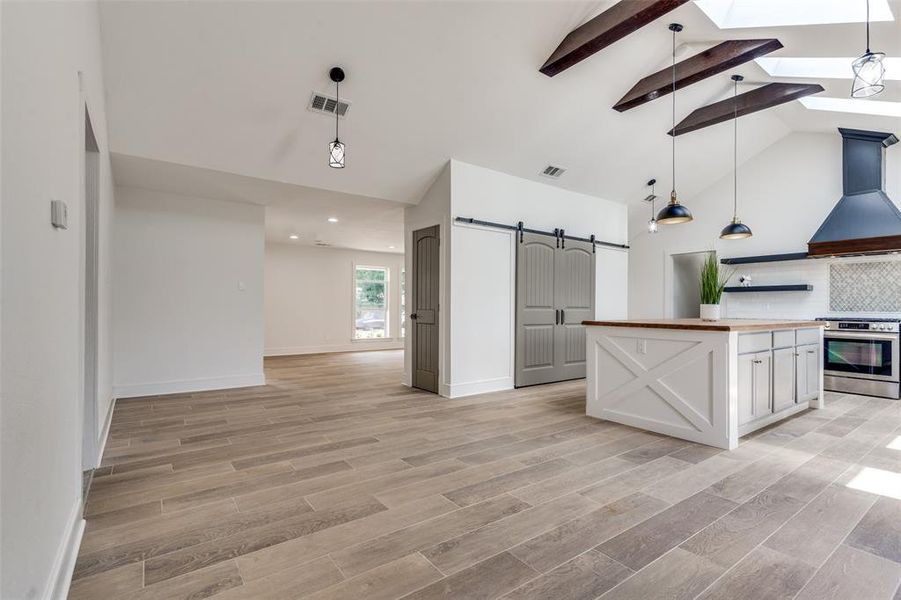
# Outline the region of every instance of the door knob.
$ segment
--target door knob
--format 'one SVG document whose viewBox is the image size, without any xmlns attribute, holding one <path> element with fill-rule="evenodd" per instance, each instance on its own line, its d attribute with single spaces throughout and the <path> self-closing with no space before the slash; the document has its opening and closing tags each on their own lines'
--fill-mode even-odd
<svg viewBox="0 0 901 600">
<path fill-rule="evenodd" d="M 416 320 L 418 317 L 419 316 L 415 313 L 414 313 L 410 315 L 410 319 L 412 320 Z"/>
</svg>

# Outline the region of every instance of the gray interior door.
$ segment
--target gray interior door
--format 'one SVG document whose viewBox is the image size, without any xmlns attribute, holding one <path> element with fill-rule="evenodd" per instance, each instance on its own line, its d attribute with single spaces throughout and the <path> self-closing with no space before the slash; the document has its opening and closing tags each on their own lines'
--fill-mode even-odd
<svg viewBox="0 0 901 600">
<path fill-rule="evenodd" d="M 593 320 L 595 313 L 595 255 L 592 251 L 592 243 L 566 240 L 564 246 L 556 252 L 556 305 L 560 310 L 560 323 L 555 332 L 555 341 L 557 361 L 555 367 L 558 380 L 582 378 L 586 377 L 586 346 L 585 327 L 581 324 L 585 320 Z"/>
<path fill-rule="evenodd" d="M 523 233 L 522 242 L 517 244 L 517 265 L 515 385 L 518 387 L 585 377 L 586 367 L 585 331 L 580 322 L 594 318 L 595 284 L 595 257 L 590 243 L 567 240 L 561 243 L 551 236 Z"/>
<path fill-rule="evenodd" d="M 412 386 L 438 394 L 439 355 L 439 227 L 438 225 L 413 232 L 411 296 L 412 374 Z"/>
</svg>

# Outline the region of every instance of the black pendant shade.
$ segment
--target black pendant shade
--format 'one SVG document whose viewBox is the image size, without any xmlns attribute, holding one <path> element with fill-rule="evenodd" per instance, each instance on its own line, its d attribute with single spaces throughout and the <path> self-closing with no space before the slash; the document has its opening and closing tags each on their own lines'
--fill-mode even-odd
<svg viewBox="0 0 901 600">
<path fill-rule="evenodd" d="M 670 201 L 657 215 L 656 219 L 659 224 L 678 224 L 692 221 L 693 217 L 690 211 L 684 206 L 678 203 L 677 197 L 673 194 Z"/>
<path fill-rule="evenodd" d="M 720 238 L 725 239 L 742 239 L 752 237 L 752 230 L 746 225 L 737 220 L 733 220 L 730 224 L 723 228 L 720 234 Z"/>
<path fill-rule="evenodd" d="M 676 165 L 675 136 L 672 136 L 672 189 L 669 202 L 658 214 L 656 219 L 657 223 L 666 225 L 684 223 L 692 221 L 693 217 L 690 211 L 678 202 L 675 183 L 676 177 Z M 683 25 L 676 23 L 671 23 L 668 28 L 672 33 L 672 124 L 674 131 L 676 123 L 675 116 L 676 107 L 675 103 L 676 99 L 676 33 L 683 31 Z"/>
<path fill-rule="evenodd" d="M 743 76 L 735 74 L 730 78 L 734 81 L 733 104 L 733 158 L 734 162 L 733 169 L 733 219 L 727 226 L 722 229 L 719 237 L 722 239 L 745 239 L 753 236 L 751 229 L 740 221 L 737 215 L 737 204 L 738 200 L 737 191 L 737 127 L 738 120 L 737 109 L 737 84 L 744 79 Z"/>
</svg>

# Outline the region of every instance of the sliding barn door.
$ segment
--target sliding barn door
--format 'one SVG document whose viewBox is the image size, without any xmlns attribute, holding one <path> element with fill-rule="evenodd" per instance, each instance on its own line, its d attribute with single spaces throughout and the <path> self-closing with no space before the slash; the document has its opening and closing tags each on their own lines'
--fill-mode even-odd
<svg viewBox="0 0 901 600">
<path fill-rule="evenodd" d="M 556 381 L 555 371 L 557 346 L 555 338 L 558 316 L 555 303 L 556 291 L 555 277 L 557 252 L 555 239 L 547 236 L 523 233 L 522 242 L 517 244 L 516 310 L 515 361 L 515 386 L 525 386 Z"/>
<path fill-rule="evenodd" d="M 439 354 L 439 228 L 438 225 L 413 232 L 411 297 L 412 309 L 410 316 L 412 341 L 412 386 L 438 394 Z"/>
<path fill-rule="evenodd" d="M 590 243 L 569 241 L 562 243 L 551 236 L 523 233 L 522 242 L 517 244 L 515 385 L 519 387 L 585 377 L 586 361 L 585 334 L 581 321 L 594 318 L 595 260 Z"/>
<path fill-rule="evenodd" d="M 563 248 L 557 251 L 556 259 L 556 303 L 560 311 L 560 324 L 556 330 L 555 340 L 557 361 L 555 370 L 559 381 L 586 377 L 586 344 L 585 327 L 581 323 L 586 320 L 593 320 L 595 313 L 595 255 L 592 251 L 592 243 L 566 240 Z"/>
</svg>

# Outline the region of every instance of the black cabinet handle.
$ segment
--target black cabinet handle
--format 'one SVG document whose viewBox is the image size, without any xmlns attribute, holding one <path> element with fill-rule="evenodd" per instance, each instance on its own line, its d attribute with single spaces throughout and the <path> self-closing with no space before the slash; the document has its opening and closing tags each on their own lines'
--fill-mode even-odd
<svg viewBox="0 0 901 600">
<path fill-rule="evenodd" d="M 560 312 L 560 323 L 561 325 L 565 324 L 565 313 L 563 309 L 561 309 Z"/>
<path fill-rule="evenodd" d="M 413 320 L 414 320 L 418 319 L 418 315 L 415 313 L 414 313 L 410 315 L 410 319 Z"/>
</svg>

